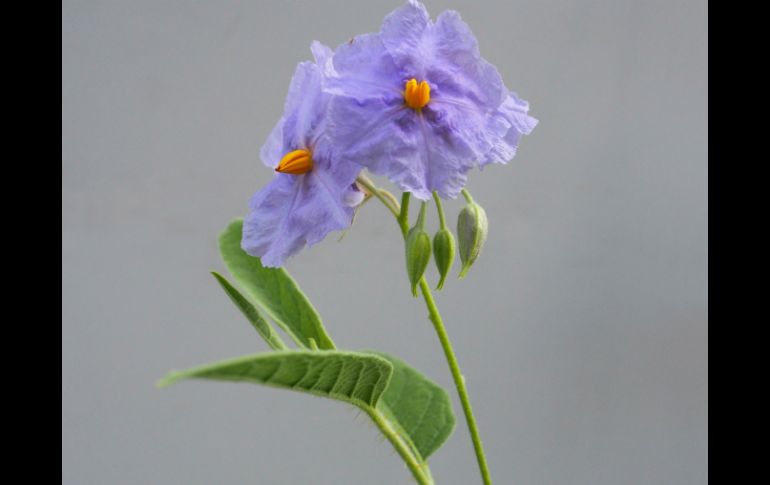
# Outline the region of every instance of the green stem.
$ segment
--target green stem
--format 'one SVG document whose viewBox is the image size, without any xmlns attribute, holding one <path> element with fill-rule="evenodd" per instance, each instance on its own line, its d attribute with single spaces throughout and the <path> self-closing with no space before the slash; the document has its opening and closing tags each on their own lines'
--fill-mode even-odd
<svg viewBox="0 0 770 485">
<path fill-rule="evenodd" d="M 473 199 L 471 195 L 468 190 L 464 189 L 461 190 L 463 196 L 466 200 L 467 203 L 472 203 L 473 201 Z"/>
<path fill-rule="evenodd" d="M 356 180 L 356 182 L 365 188 L 373 195 L 384 204 L 397 219 L 399 216 L 399 211 L 398 207 L 395 207 L 392 202 L 387 196 L 382 193 L 386 192 L 376 187 L 366 176 L 360 175 Z"/>
<path fill-rule="evenodd" d="M 436 205 L 439 219 L 440 223 L 440 229 L 447 229 L 446 221 L 442 203 L 437 191 L 433 191 L 433 195 Z"/>
<path fill-rule="evenodd" d="M 433 485 L 433 481 L 426 463 L 423 465 L 413 454 L 407 443 L 403 440 L 384 417 L 375 409 L 364 409 L 383 434 L 391 443 L 408 467 L 416 481 L 421 485 Z"/>
<path fill-rule="evenodd" d="M 466 386 L 450 340 L 426 279 L 423 277 L 419 283 L 429 313 L 429 317 L 434 327 L 442 347 L 454 381 L 461 403 L 473 444 L 479 468 L 484 485 L 491 485 L 491 479 L 477 424 L 473 412 Z M 400 211 L 396 217 L 404 237 L 408 231 L 408 209 L 410 197 L 410 193 L 403 193 Z M 470 194 L 463 191 L 466 200 L 470 200 Z"/>
<path fill-rule="evenodd" d="M 438 336 L 451 372 L 461 403 L 473 444 L 482 479 L 485 485 L 491 485 L 491 479 L 477 424 L 475 419 L 464 379 L 459 367 L 452 345 L 445 328 L 440 314 L 434 300 L 429 286 L 423 276 L 420 282 L 420 286 L 429 314 L 430 319 Z"/>
</svg>

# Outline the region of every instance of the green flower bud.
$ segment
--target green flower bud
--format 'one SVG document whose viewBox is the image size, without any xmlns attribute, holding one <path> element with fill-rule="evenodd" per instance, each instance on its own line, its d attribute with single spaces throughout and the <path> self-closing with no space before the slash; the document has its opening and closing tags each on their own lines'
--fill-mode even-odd
<svg viewBox="0 0 770 485">
<path fill-rule="evenodd" d="M 435 235 L 433 241 L 433 253 L 435 262 L 440 275 L 440 279 L 436 289 L 442 289 L 445 279 L 451 268 L 455 257 L 455 240 L 451 231 L 447 229 L 440 229 Z"/>
<path fill-rule="evenodd" d="M 431 254 L 431 243 L 429 235 L 424 231 L 425 203 L 423 203 L 415 226 L 409 230 L 405 241 L 406 247 L 406 263 L 408 276 L 411 284 L 411 288 L 413 296 L 418 297 L 417 286 L 427 267 Z"/>
<path fill-rule="evenodd" d="M 457 229 L 460 259 L 462 263 L 462 267 L 458 278 L 463 278 L 472 265 L 478 257 L 481 251 L 486 239 L 488 231 L 488 223 L 485 211 L 481 206 L 474 202 L 469 193 L 464 190 L 463 193 L 468 203 L 461 211 L 458 217 Z"/>
<path fill-rule="evenodd" d="M 415 226 L 408 233 L 406 241 L 406 259 L 407 271 L 411 285 L 411 288 L 413 296 L 418 296 L 417 289 L 417 285 L 422 277 L 430 260 L 431 250 L 431 244 L 429 235 L 422 229 Z"/>
</svg>

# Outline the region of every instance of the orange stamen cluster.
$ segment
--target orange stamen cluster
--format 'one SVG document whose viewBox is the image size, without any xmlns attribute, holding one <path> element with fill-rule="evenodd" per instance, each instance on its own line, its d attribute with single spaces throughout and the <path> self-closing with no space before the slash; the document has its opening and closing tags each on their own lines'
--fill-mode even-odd
<svg viewBox="0 0 770 485">
<path fill-rule="evenodd" d="M 418 84 L 417 79 L 413 78 L 406 82 L 405 87 L 404 96 L 405 104 L 414 110 L 419 111 L 429 103 L 430 99 L 430 86 L 425 80 Z"/>
<path fill-rule="evenodd" d="M 310 151 L 303 149 L 288 152 L 281 160 L 279 164 L 274 170 L 277 172 L 292 174 L 297 175 L 309 172 L 313 167 L 313 162 Z"/>
</svg>

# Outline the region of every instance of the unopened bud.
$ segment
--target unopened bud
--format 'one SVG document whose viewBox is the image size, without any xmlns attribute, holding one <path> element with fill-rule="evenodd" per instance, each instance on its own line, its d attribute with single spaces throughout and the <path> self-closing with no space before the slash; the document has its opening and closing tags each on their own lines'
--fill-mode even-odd
<svg viewBox="0 0 770 485">
<path fill-rule="evenodd" d="M 474 202 L 466 190 L 462 192 L 468 203 L 461 211 L 458 217 L 457 230 L 459 251 L 462 267 L 458 277 L 462 279 L 478 257 L 481 251 L 486 239 L 488 231 L 488 223 L 485 211 L 481 206 Z"/>
<path fill-rule="evenodd" d="M 455 252 L 455 240 L 451 231 L 447 229 L 440 229 L 435 235 L 433 241 L 433 252 L 434 258 L 440 277 L 437 287 L 438 290 L 442 289 L 445 279 L 451 268 L 454 260 Z"/>
<path fill-rule="evenodd" d="M 431 253 L 431 244 L 429 235 L 421 228 L 415 227 L 409 231 L 406 241 L 406 257 L 407 271 L 411 285 L 412 294 L 418 297 L 417 286 L 425 271 L 429 261 Z"/>
<path fill-rule="evenodd" d="M 423 202 L 416 225 L 408 231 L 405 243 L 406 245 L 406 263 L 408 276 L 411 284 L 411 290 L 414 297 L 418 296 L 417 287 L 425 271 L 431 256 L 431 243 L 429 235 L 424 231 L 425 204 Z"/>
</svg>

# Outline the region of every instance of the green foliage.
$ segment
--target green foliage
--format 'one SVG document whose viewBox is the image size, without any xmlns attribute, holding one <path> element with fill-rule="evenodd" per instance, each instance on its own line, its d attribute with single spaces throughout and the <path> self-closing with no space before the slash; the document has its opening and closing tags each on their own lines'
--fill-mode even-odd
<svg viewBox="0 0 770 485">
<path fill-rule="evenodd" d="M 221 287 L 273 351 L 218 362 L 182 371 L 173 371 L 158 382 L 158 387 L 165 387 L 183 379 L 193 378 L 254 383 L 303 392 L 348 403 L 357 407 L 366 413 L 395 448 L 419 483 L 425 485 L 433 484 L 426 459 L 444 443 L 454 429 L 455 421 L 450 399 L 446 391 L 399 359 L 383 353 L 338 351 L 326 332 L 316 311 L 285 269 L 264 268 L 259 259 L 247 255 L 240 247 L 242 220 L 235 220 L 219 237 L 221 255 L 226 265 L 245 293 L 240 291 L 219 273 L 211 272 Z M 262 316 L 254 303 L 258 304 L 302 349 L 290 351 L 270 324 Z"/>
<path fill-rule="evenodd" d="M 275 332 L 267 321 L 261 316 L 256 308 L 230 283 L 222 276 L 216 272 L 212 272 L 212 274 L 232 301 L 241 311 L 246 317 L 271 348 L 275 350 L 283 350 L 288 349 L 279 335 Z"/>
<path fill-rule="evenodd" d="M 283 268 L 265 268 L 258 258 L 250 256 L 240 248 L 243 220 L 237 219 L 231 223 L 219 237 L 220 253 L 227 268 L 244 291 L 298 344 L 309 349 L 311 337 L 320 349 L 334 349 L 335 345 L 327 333 L 317 312 L 293 279 Z"/>
<path fill-rule="evenodd" d="M 398 424 L 403 432 L 411 441 L 422 457 L 426 459 L 442 445 L 452 433 L 455 425 L 455 417 L 452 411 L 451 401 L 446 391 L 401 360 L 385 353 L 372 352 L 388 360 L 393 366 L 393 374 L 378 406 L 386 416 L 390 413 L 392 420 Z"/>
<path fill-rule="evenodd" d="M 158 382 L 158 387 L 166 387 L 183 379 L 191 378 L 254 383 L 308 393 L 349 403 L 370 414 L 378 413 L 413 451 L 416 459 L 423 462 L 444 443 L 453 430 L 455 422 L 450 400 L 446 391 L 397 358 L 383 353 L 298 350 L 294 351 L 277 351 L 235 358 L 181 371 L 173 371 Z"/>
<path fill-rule="evenodd" d="M 364 409 L 375 407 L 393 374 L 393 365 L 382 357 L 350 352 L 301 350 L 303 351 L 278 351 L 248 356 L 219 362 L 183 371 L 171 372 L 158 383 L 159 387 L 165 387 L 181 379 L 192 378 L 250 382 L 305 392 L 319 396 L 345 401 Z"/>
</svg>

